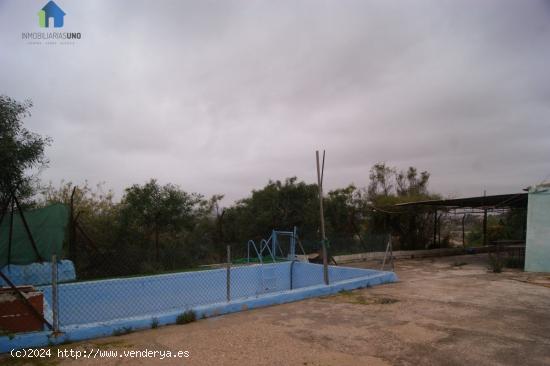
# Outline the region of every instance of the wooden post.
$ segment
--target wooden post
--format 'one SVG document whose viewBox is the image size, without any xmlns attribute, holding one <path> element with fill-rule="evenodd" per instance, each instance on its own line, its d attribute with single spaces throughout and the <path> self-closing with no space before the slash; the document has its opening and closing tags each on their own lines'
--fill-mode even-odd
<svg viewBox="0 0 550 366">
<path fill-rule="evenodd" d="M 40 319 L 50 330 L 54 330 L 53 329 L 52 325 L 48 322 L 40 312 L 34 308 L 34 307 L 30 302 L 17 287 L 11 281 L 1 270 L 0 272 L 0 276 L 4 282 L 6 282 L 8 285 L 25 304 L 31 311 L 33 315 Z"/>
<path fill-rule="evenodd" d="M 9 200 L 7 200 L 7 203 L 0 208 L 1 212 L 0 217 L 0 226 L 3 221 L 5 215 L 9 208 Z M 11 196 L 10 199 L 11 201 Z"/>
<path fill-rule="evenodd" d="M 317 171 L 318 183 L 319 195 L 320 215 L 321 231 L 322 245 L 323 267 L 323 274 L 325 286 L 329 284 L 328 269 L 328 263 L 326 243 L 325 226 L 324 220 L 323 197 L 323 186 L 324 164 L 325 152 L 323 151 L 322 169 L 320 168 L 319 155 L 319 151 L 316 151 L 316 159 Z"/>
<path fill-rule="evenodd" d="M 7 265 L 11 264 L 11 257 L 12 247 L 13 233 L 14 213 L 14 201 L 12 197 L 11 202 L 11 207 L 10 216 L 9 229 L 8 244 L 8 248 Z"/>
<path fill-rule="evenodd" d="M 231 260 L 230 245 L 227 245 L 227 263 L 226 268 L 227 266 L 226 277 L 226 297 L 228 303 L 231 299 L 230 290 L 231 285 L 230 287 L 231 279 L 230 281 L 231 267 Z"/>
<path fill-rule="evenodd" d="M 69 239 L 69 253 L 70 257 L 76 265 L 77 260 L 76 235 L 76 230 L 75 226 L 76 222 L 76 218 L 74 212 L 74 197 L 76 190 L 77 186 L 74 186 L 71 194 L 70 201 L 70 216 Z"/>
<path fill-rule="evenodd" d="M 27 222 L 25 218 L 23 210 L 14 192 L 12 192 L 13 201 L 14 201 L 16 206 L 19 211 L 19 214 L 22 222 L 35 253 L 40 262 L 44 262 L 44 259 L 39 252 L 36 244 L 33 237 Z"/>
</svg>

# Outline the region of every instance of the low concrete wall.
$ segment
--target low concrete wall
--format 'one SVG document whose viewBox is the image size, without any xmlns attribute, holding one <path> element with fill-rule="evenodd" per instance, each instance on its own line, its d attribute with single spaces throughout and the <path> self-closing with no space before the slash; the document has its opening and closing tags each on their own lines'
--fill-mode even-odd
<svg viewBox="0 0 550 366">
<path fill-rule="evenodd" d="M 477 247 L 475 248 L 446 248 L 422 250 L 400 251 L 393 251 L 393 258 L 398 259 L 425 258 L 430 257 L 449 256 L 460 255 L 470 253 L 481 253 L 489 251 L 489 247 Z M 386 252 L 369 252 L 367 253 L 361 253 L 345 255 L 334 256 L 335 261 L 339 264 L 344 263 L 348 263 L 371 260 L 383 260 Z"/>
</svg>

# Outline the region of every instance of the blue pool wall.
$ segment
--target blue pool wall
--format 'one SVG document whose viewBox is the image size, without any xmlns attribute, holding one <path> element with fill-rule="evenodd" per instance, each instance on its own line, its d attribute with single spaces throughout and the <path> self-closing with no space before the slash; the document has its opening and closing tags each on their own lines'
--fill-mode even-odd
<svg viewBox="0 0 550 366">
<path fill-rule="evenodd" d="M 323 265 L 298 262 L 284 262 L 273 264 L 234 267 L 231 271 L 231 302 L 226 302 L 226 270 L 222 269 L 152 276 L 63 284 L 59 286 L 59 309 L 62 334 L 55 337 L 48 331 L 17 334 L 11 337 L 6 336 L 0 337 L 0 352 L 9 352 L 12 348 L 37 347 L 108 336 L 126 329 L 136 330 L 151 328 L 153 321 L 160 325 L 174 324 L 178 315 L 191 308 L 199 318 L 207 317 L 333 294 L 341 291 L 373 286 L 398 281 L 397 276 L 392 272 L 387 272 L 354 268 L 329 266 L 330 285 L 323 285 Z M 43 286 L 45 300 L 51 304 L 51 286 Z"/>
<path fill-rule="evenodd" d="M 293 287 L 294 289 L 317 285 L 324 283 L 323 269 L 323 265 L 301 262 L 295 262 L 293 265 L 294 267 L 292 271 L 293 275 Z M 332 283 L 355 278 L 382 273 L 381 271 L 357 268 L 337 266 L 329 266 L 329 281 Z"/>
<path fill-rule="evenodd" d="M 226 301 L 226 269 L 209 270 L 128 278 L 61 284 L 58 288 L 59 298 L 59 322 L 61 327 L 70 325 L 92 323 L 188 308 Z M 290 289 L 290 261 L 281 263 L 235 267 L 231 267 L 231 299 L 236 299 L 263 295 L 267 293 L 278 292 Z M 51 286 L 45 286 L 40 288 L 44 293 L 45 300 L 51 305 Z M 265 287 L 262 278 L 270 279 Z"/>
</svg>

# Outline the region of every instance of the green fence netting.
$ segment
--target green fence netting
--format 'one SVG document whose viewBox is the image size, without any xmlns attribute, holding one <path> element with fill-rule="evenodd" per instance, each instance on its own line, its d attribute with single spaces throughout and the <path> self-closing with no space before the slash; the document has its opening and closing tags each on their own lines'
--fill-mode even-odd
<svg viewBox="0 0 550 366">
<path fill-rule="evenodd" d="M 43 208 L 24 211 L 24 217 L 26 220 L 40 256 L 45 260 L 50 260 L 53 254 L 60 255 L 61 253 L 69 214 L 67 206 L 60 204 L 56 204 Z M 24 265 L 39 261 L 39 258 L 33 247 L 25 229 L 23 222 L 19 213 L 14 213 L 13 220 L 13 231 L 10 251 L 9 245 L 10 213 L 7 212 L 0 226 L 0 268 L 9 263 L 12 264 Z"/>
</svg>

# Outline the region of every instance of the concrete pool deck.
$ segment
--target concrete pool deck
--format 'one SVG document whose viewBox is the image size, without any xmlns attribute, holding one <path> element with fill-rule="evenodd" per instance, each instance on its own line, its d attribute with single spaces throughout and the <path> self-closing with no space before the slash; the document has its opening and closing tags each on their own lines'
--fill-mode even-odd
<svg viewBox="0 0 550 366">
<path fill-rule="evenodd" d="M 535 365 L 550 364 L 550 311 L 550 275 L 526 273 L 515 270 L 507 270 L 499 274 L 488 272 L 486 254 L 415 260 L 396 261 L 396 270 L 401 282 L 382 286 L 243 312 L 207 319 L 184 325 L 169 326 L 120 336 L 70 344 L 53 348 L 83 350 L 94 348 L 105 350 L 189 350 L 190 359 L 161 360 L 124 358 L 92 360 L 54 359 L 51 364 L 74 365 L 91 364 L 114 365 L 154 364 L 173 365 L 299 365 L 307 366 L 356 365 Z M 358 262 L 355 266 L 370 266 Z M 12 359 L 2 359 L 8 364 Z"/>
</svg>

